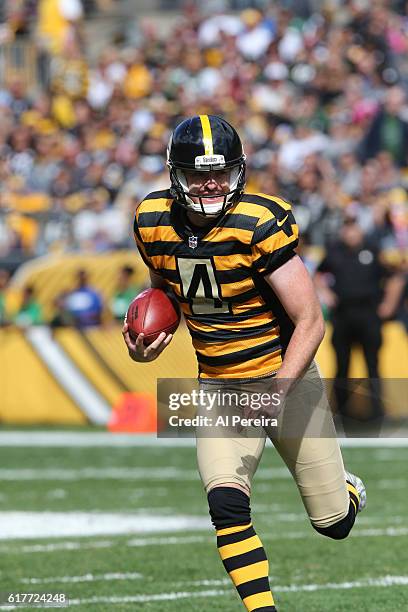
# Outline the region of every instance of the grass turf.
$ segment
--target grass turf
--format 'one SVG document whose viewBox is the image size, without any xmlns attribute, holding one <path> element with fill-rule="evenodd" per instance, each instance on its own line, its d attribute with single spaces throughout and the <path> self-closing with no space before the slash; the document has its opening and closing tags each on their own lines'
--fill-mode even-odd
<svg viewBox="0 0 408 612">
<path fill-rule="evenodd" d="M 339 612 L 355 608 L 362 612 L 395 612 L 408 610 L 408 587 L 403 584 L 384 587 L 364 582 L 390 576 L 407 576 L 408 531 L 405 527 L 407 481 L 406 469 L 407 449 L 345 449 L 343 453 L 347 467 L 365 480 L 368 491 L 368 505 L 347 541 L 335 542 L 317 535 L 309 525 L 294 483 L 282 468 L 283 464 L 273 449 L 267 447 L 255 480 L 252 501 L 254 525 L 264 544 L 269 557 L 271 582 L 279 612 Z M 151 612 L 237 612 L 243 608 L 232 586 L 227 581 L 215 545 L 211 529 L 198 531 L 139 535 L 60 538 L 0 541 L 0 592 L 15 591 L 66 592 L 72 600 L 102 599 L 96 603 L 86 602 L 73 606 L 73 610 L 117 611 L 140 610 Z M 142 448 L 0 448 L 0 511 L 108 512 L 166 516 L 189 515 L 205 517 L 207 513 L 206 501 L 197 475 L 194 448 L 162 448 L 157 446 Z M 46 579 L 51 577 L 82 576 L 88 574 L 101 577 L 88 582 L 65 582 L 58 581 L 30 584 L 23 581 L 29 578 Z M 143 601 L 125 601 L 126 597 L 157 595 L 170 593 L 190 593 L 198 595 L 173 600 Z M 69 550 L 45 550 L 33 552 L 33 545 L 57 544 L 76 542 L 80 548 Z M 124 580 L 110 579 L 105 574 L 139 572 L 144 577 Z M 351 588 L 327 588 L 327 583 L 361 583 Z M 134 540 L 150 540 L 149 546 L 133 546 Z M 88 468 L 95 468 L 97 476 L 83 472 Z M 312 590 L 306 585 L 319 585 L 324 588 Z M 101 540 L 107 544 L 102 548 L 95 548 Z M 115 474 L 108 472 L 114 468 L 120 471 Z M 24 468 L 32 471 L 27 474 L 21 473 Z M 123 478 L 116 477 L 123 470 Z"/>
</svg>

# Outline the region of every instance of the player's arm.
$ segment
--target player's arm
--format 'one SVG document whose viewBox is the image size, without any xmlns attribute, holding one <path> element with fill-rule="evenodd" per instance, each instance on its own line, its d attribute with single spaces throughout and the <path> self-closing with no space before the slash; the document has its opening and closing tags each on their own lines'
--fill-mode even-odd
<svg viewBox="0 0 408 612">
<path fill-rule="evenodd" d="M 271 287 L 294 324 L 295 328 L 285 354 L 282 365 L 276 377 L 290 379 L 296 379 L 300 377 L 310 364 L 323 338 L 325 329 L 320 304 L 311 278 L 299 256 L 295 255 L 274 271 L 265 276 L 265 280 Z"/>
<path fill-rule="evenodd" d="M 155 360 L 170 343 L 173 337 L 172 333 L 167 335 L 163 331 L 154 342 L 147 346 L 144 343 L 144 335 L 140 333 L 134 342 L 130 336 L 127 323 L 125 322 L 122 329 L 122 334 L 128 350 L 129 355 L 131 359 L 137 362 L 149 362 Z M 134 230 L 136 244 L 144 262 L 148 266 L 152 288 L 159 288 L 163 289 L 165 286 L 165 281 L 158 273 L 154 271 L 146 253 L 137 225 L 137 215 L 135 215 Z"/>
</svg>

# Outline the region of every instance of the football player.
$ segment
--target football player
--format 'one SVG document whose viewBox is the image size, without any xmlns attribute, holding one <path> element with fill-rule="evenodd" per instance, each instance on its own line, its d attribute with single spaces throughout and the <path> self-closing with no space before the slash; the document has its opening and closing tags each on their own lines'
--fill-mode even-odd
<svg viewBox="0 0 408 612">
<path fill-rule="evenodd" d="M 254 384 L 284 381 L 320 380 L 313 358 L 325 332 L 321 311 L 310 277 L 296 251 L 298 231 L 289 203 L 278 197 L 244 192 L 246 160 L 239 134 L 227 121 L 217 116 L 201 115 L 185 119 L 174 131 L 168 147 L 168 164 L 171 182 L 171 189 L 149 194 L 137 207 L 134 224 L 135 239 L 142 258 L 149 268 L 153 287 L 170 287 L 182 308 L 197 356 L 200 382 L 204 389 L 252 388 Z M 270 437 L 294 477 L 312 525 L 320 533 L 333 539 L 343 539 L 349 534 L 357 514 L 365 505 L 365 489 L 360 479 L 345 471 L 328 404 L 324 395 L 318 408 L 326 423 L 324 437 L 276 435 L 265 427 L 258 436 L 250 436 L 239 428 L 233 436 L 215 437 L 205 435 L 196 437 L 199 471 L 207 494 L 210 514 L 217 536 L 217 544 L 222 561 L 249 612 L 271 612 L 276 610 L 269 582 L 267 555 L 251 521 L 250 505 L 251 483 L 263 451 L 266 435 Z M 171 341 L 171 335 L 162 334 L 148 347 L 144 346 L 142 333 L 133 343 L 125 323 L 123 334 L 131 358 L 140 362 L 155 360 Z M 300 420 L 303 414 L 302 395 L 296 410 Z"/>
</svg>

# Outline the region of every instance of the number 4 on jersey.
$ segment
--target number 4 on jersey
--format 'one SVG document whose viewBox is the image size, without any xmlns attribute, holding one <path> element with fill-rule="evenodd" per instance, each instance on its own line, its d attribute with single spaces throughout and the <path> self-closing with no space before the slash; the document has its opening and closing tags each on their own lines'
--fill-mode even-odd
<svg viewBox="0 0 408 612">
<path fill-rule="evenodd" d="M 213 264 L 211 259 L 190 259 L 178 258 L 177 261 L 180 275 L 182 292 L 185 297 L 190 299 L 192 313 L 196 315 L 229 312 L 228 304 L 223 302 L 216 279 Z"/>
</svg>

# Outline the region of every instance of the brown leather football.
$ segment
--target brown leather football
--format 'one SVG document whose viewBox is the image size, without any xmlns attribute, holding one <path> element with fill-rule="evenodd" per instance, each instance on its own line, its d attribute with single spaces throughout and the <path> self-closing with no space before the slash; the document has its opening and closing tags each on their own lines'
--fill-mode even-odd
<svg viewBox="0 0 408 612">
<path fill-rule="evenodd" d="M 163 290 L 156 288 L 151 288 L 145 290 L 133 299 L 128 309 L 126 317 L 126 321 L 129 327 L 129 334 L 134 341 L 140 333 L 144 333 L 144 344 L 149 346 L 163 331 L 167 334 L 171 334 L 175 332 L 180 322 L 180 311 L 177 302 L 166 294 Z"/>
</svg>

